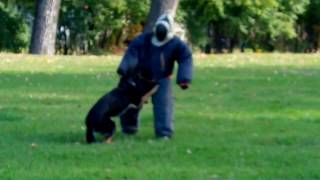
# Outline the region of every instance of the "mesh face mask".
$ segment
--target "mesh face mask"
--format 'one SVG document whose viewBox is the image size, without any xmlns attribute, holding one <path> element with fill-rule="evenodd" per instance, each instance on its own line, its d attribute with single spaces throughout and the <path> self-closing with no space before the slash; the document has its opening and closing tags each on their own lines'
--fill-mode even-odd
<svg viewBox="0 0 320 180">
<path fill-rule="evenodd" d="M 162 24 L 157 24 L 159 25 L 156 25 L 155 29 L 155 33 L 156 37 L 160 42 L 165 40 L 168 34 L 168 31 L 166 27 Z"/>
<path fill-rule="evenodd" d="M 158 46 L 158 47 L 162 46 L 168 42 L 173 38 L 174 34 L 173 29 L 174 23 L 173 19 L 170 14 L 162 14 L 164 15 L 160 16 L 155 24 L 153 31 L 154 34 L 152 40 L 153 45 Z"/>
</svg>

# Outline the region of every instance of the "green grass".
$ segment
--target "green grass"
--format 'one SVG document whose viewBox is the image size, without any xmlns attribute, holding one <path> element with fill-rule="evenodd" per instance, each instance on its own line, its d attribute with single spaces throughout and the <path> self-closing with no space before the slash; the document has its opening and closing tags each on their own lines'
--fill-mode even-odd
<svg viewBox="0 0 320 180">
<path fill-rule="evenodd" d="M 194 82 L 190 91 L 182 91 L 175 85 L 175 122 L 176 134 L 171 141 L 161 141 L 154 138 L 151 104 L 146 105 L 143 111 L 140 131 L 137 136 L 130 137 L 117 133 L 113 144 L 109 145 L 104 144 L 86 145 L 83 139 L 84 129 L 83 124 L 85 115 L 92 104 L 102 95 L 116 85 L 117 79 L 115 72 L 120 57 L 112 56 L 97 57 L 93 56 L 79 57 L 42 57 L 22 55 L 0 54 L 0 180 L 69 180 L 150 179 L 177 180 L 193 179 L 197 180 L 216 179 L 320 179 L 320 55 L 262 54 L 206 56 L 196 56 L 196 69 Z"/>
</svg>

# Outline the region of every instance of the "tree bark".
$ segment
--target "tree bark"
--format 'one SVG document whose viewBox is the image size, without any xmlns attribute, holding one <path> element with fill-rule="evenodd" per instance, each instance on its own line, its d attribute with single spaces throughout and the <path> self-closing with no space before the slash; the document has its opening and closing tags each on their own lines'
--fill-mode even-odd
<svg viewBox="0 0 320 180">
<path fill-rule="evenodd" d="M 37 0 L 36 5 L 36 10 L 33 28 L 32 33 L 30 49 L 30 53 L 34 54 L 38 54 L 53 55 L 55 52 L 55 46 L 57 27 L 59 12 L 61 0 Z"/>
<path fill-rule="evenodd" d="M 170 10 L 174 15 L 177 9 L 179 2 L 179 0 L 152 0 L 151 7 L 149 13 L 147 24 L 144 30 L 146 32 L 151 32 L 156 21 L 159 16 L 164 13 Z"/>
</svg>

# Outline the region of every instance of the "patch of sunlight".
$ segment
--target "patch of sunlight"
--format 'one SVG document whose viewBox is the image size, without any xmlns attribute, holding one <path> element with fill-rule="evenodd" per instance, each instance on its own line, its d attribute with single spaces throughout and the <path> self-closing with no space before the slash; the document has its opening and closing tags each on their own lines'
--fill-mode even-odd
<svg viewBox="0 0 320 180">
<path fill-rule="evenodd" d="M 51 100 L 49 99 L 61 100 L 76 101 L 81 100 L 80 96 L 73 94 L 50 93 L 42 93 L 36 92 L 38 93 L 31 93 L 23 94 L 19 95 L 22 97 L 26 97 L 26 94 L 28 98 L 35 100 Z"/>
<path fill-rule="evenodd" d="M 233 54 L 209 55 L 198 54 L 194 56 L 195 60 L 195 65 L 200 68 L 213 67 L 219 67 L 232 68 L 255 65 L 256 66 L 284 66 L 305 67 L 309 67 L 320 66 L 320 54 L 300 54 L 278 53 L 273 53 L 267 54 L 259 53 L 253 54 L 255 53 L 249 53 L 244 54 L 238 53 Z"/>
<path fill-rule="evenodd" d="M 320 114 L 316 109 L 304 110 L 294 109 L 290 109 L 292 110 L 285 110 L 280 112 L 272 111 L 259 111 L 251 112 L 247 111 L 229 112 L 218 111 L 214 113 L 213 114 L 211 109 L 211 111 L 206 110 L 202 110 L 198 113 L 202 115 L 202 117 L 208 117 L 205 119 L 209 119 L 213 120 L 215 119 L 234 120 L 244 122 L 253 121 L 251 120 L 268 121 L 280 121 L 284 120 L 295 121 L 308 121 L 312 122 L 315 121 L 319 121 L 320 123 Z"/>
<path fill-rule="evenodd" d="M 103 69 L 107 70 L 110 69 L 114 69 L 119 64 L 121 57 L 112 55 L 108 56 L 91 56 L 93 55 L 87 56 L 40 56 L 21 54 L 0 54 L 0 72 L 17 72 L 15 71 L 23 72 L 40 73 L 38 72 L 55 73 L 62 72 L 66 73 L 83 72 L 88 73 L 92 72 L 96 69 Z"/>
</svg>

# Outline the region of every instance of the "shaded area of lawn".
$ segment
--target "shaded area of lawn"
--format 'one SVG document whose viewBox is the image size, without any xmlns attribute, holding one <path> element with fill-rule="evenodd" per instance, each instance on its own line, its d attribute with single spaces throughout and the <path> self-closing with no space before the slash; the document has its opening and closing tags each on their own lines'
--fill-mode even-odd
<svg viewBox="0 0 320 180">
<path fill-rule="evenodd" d="M 15 68 L 0 72 L 0 179 L 141 179 L 315 179 L 320 178 L 319 132 L 320 122 L 320 80 L 320 62 L 311 67 L 294 67 L 290 65 L 278 65 L 275 60 L 274 65 L 266 66 L 250 63 L 230 68 L 227 64 L 197 65 L 195 79 L 191 89 L 185 92 L 175 87 L 176 110 L 175 119 L 176 135 L 172 141 L 154 140 L 151 105 L 147 104 L 142 112 L 141 130 L 136 137 L 127 137 L 118 132 L 112 145 L 99 144 L 90 146 L 83 143 L 83 120 L 90 106 L 104 93 L 116 85 L 118 76 L 112 72 L 117 66 L 104 64 L 108 69 L 105 73 L 102 66 L 89 72 L 84 67 L 90 68 L 91 62 L 80 61 L 76 69 L 64 73 L 63 70 L 51 73 L 20 71 Z M 64 65 L 62 60 L 57 65 Z"/>
</svg>

